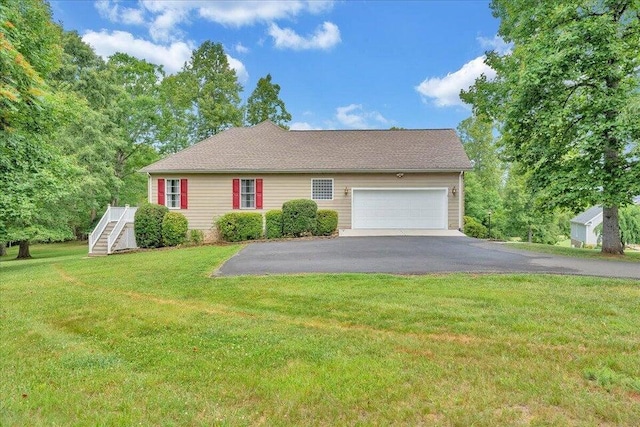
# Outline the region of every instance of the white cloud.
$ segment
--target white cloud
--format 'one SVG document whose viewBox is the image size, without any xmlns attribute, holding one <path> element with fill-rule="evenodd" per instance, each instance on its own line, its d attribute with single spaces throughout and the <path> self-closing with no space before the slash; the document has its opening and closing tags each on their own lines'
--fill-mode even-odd
<svg viewBox="0 0 640 427">
<path fill-rule="evenodd" d="M 142 9 L 123 7 L 117 1 L 105 0 L 99 0 L 95 2 L 95 6 L 101 16 L 113 22 L 115 22 L 129 25 L 130 24 L 139 25 L 145 23 Z"/>
<path fill-rule="evenodd" d="M 131 33 L 120 31 L 114 31 L 110 33 L 104 29 L 99 32 L 91 31 L 86 32 L 81 39 L 93 47 L 97 54 L 105 58 L 117 52 L 122 52 L 158 65 L 162 65 L 167 73 L 176 73 L 190 57 L 193 47 L 185 42 L 175 42 L 168 45 L 155 44 L 149 41 L 135 38 Z"/>
<path fill-rule="evenodd" d="M 377 122 L 381 124 L 387 125 L 391 122 L 383 117 L 379 112 L 373 111 L 364 111 L 362 104 L 352 104 L 342 107 L 338 107 L 336 110 L 336 118 L 340 124 L 347 127 L 357 129 L 367 129 L 377 127 L 371 122 Z"/>
<path fill-rule="evenodd" d="M 292 18 L 303 12 L 318 13 L 331 6 L 333 2 L 320 2 L 322 7 L 317 6 L 315 1 L 214 1 L 212 2 L 200 3 L 197 9 L 198 15 L 210 21 L 225 25 L 237 27 L 254 24 L 258 22 L 270 22 L 279 19 Z"/>
<path fill-rule="evenodd" d="M 321 130 L 322 128 L 314 126 L 306 122 L 295 122 L 290 125 L 290 129 L 293 130 Z"/>
<path fill-rule="evenodd" d="M 324 22 L 321 27 L 317 28 L 314 34 L 304 37 L 300 36 L 293 30 L 289 28 L 280 28 L 277 24 L 273 23 L 269 26 L 268 34 L 273 37 L 275 46 L 280 49 L 285 49 L 287 48 L 295 50 L 318 49 L 327 50 L 338 44 L 341 40 L 339 28 L 334 24 L 330 22 Z"/>
<path fill-rule="evenodd" d="M 240 42 L 238 42 L 234 47 L 235 51 L 241 54 L 245 54 L 249 52 L 250 50 L 250 49 L 246 47 Z"/>
<path fill-rule="evenodd" d="M 441 78 L 435 77 L 427 78 L 415 88 L 425 99 L 431 99 L 437 107 L 460 106 L 466 106 L 459 97 L 460 91 L 463 89 L 467 90 L 481 74 L 485 74 L 488 79 L 493 79 L 496 74 L 494 70 L 484 63 L 485 56 L 480 56 L 464 64 L 460 69 Z"/>
<path fill-rule="evenodd" d="M 490 38 L 479 36 L 476 39 L 479 43 L 482 48 L 486 50 L 491 50 L 503 55 L 511 52 L 513 45 L 514 44 L 505 42 L 502 38 L 496 35 L 492 38 Z"/>
<path fill-rule="evenodd" d="M 243 63 L 239 60 L 230 56 L 229 54 L 226 54 L 229 64 L 230 68 L 234 69 L 239 82 L 244 85 L 248 81 L 249 75 Z"/>
</svg>

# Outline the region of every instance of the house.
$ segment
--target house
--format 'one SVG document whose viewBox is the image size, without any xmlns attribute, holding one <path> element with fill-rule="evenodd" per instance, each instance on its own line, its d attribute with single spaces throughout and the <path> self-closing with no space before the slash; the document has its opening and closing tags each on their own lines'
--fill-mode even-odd
<svg viewBox="0 0 640 427">
<path fill-rule="evenodd" d="M 473 168 L 454 129 L 411 130 L 285 130 L 267 121 L 249 128 L 231 128 L 141 169 L 148 175 L 148 200 L 184 214 L 188 218 L 190 228 L 210 232 L 215 219 L 228 212 L 240 211 L 265 212 L 272 209 L 280 209 L 285 201 L 302 198 L 313 199 L 320 209 L 337 210 L 340 229 L 432 229 L 455 230 L 463 228 L 464 196 L 463 173 Z"/>
<path fill-rule="evenodd" d="M 570 220 L 571 236 L 571 246 L 576 247 L 582 247 L 586 245 L 595 246 L 599 243 L 599 235 L 594 229 L 603 222 L 603 211 L 601 206 L 593 206 Z"/>
<path fill-rule="evenodd" d="M 586 245 L 593 246 L 597 246 L 600 242 L 600 235 L 595 230 L 603 221 L 603 212 L 602 207 L 598 205 L 590 208 L 570 220 L 571 232 L 571 246 L 576 247 L 582 247 Z M 633 200 L 633 204 L 640 205 L 640 196 L 636 196 Z"/>
</svg>

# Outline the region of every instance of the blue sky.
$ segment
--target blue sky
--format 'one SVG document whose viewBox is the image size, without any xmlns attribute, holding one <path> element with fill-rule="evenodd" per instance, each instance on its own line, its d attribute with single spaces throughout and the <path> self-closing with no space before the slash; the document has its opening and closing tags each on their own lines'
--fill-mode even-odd
<svg viewBox="0 0 640 427">
<path fill-rule="evenodd" d="M 281 87 L 281 96 L 293 118 L 291 125 L 293 129 L 349 129 L 402 127 L 409 128 L 455 128 L 471 111 L 458 100 L 458 93 L 483 72 L 491 78 L 492 72 L 482 61 L 484 52 L 491 49 L 504 50 L 505 44 L 496 37 L 499 22 L 491 15 L 488 1 L 262 1 L 124 1 L 104 0 L 92 2 L 53 0 L 51 4 L 55 20 L 61 22 L 66 30 L 76 30 L 103 58 L 120 51 L 163 65 L 167 73 L 177 72 L 189 57 L 192 50 L 206 40 L 222 43 L 244 88 L 243 99 L 248 97 L 259 79 L 269 73 Z"/>
</svg>

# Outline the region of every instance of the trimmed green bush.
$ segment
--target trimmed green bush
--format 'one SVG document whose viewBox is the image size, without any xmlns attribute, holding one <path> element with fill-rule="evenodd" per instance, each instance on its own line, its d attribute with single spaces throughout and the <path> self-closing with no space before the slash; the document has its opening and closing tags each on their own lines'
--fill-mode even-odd
<svg viewBox="0 0 640 427">
<path fill-rule="evenodd" d="M 331 210 L 317 210 L 317 224 L 315 232 L 315 235 L 320 236 L 329 236 L 333 234 L 336 230 L 338 225 L 338 215 L 337 211 Z"/>
<path fill-rule="evenodd" d="M 219 218 L 216 223 L 220 238 L 225 241 L 231 242 L 235 242 L 247 240 L 253 240 L 261 238 L 263 229 L 262 216 L 260 213 L 249 213 L 236 212 L 226 214 Z"/>
<path fill-rule="evenodd" d="M 464 232 L 467 236 L 477 238 L 485 238 L 487 235 L 487 228 L 480 222 L 476 218 L 469 216 L 464 216 Z"/>
<path fill-rule="evenodd" d="M 317 224 L 317 204 L 313 200 L 305 199 L 297 199 L 288 201 L 283 204 L 282 214 L 283 222 L 283 235 L 295 237 L 312 235 L 316 228 Z"/>
<path fill-rule="evenodd" d="M 283 235 L 283 231 L 282 210 L 271 210 L 265 213 L 266 230 L 265 234 L 267 239 L 281 238 Z"/>
<path fill-rule="evenodd" d="M 169 212 L 168 207 L 156 204 L 146 203 L 137 209 L 134 218 L 134 231 L 137 245 L 142 248 L 154 248 L 161 247 L 163 242 L 162 231 L 162 225 L 165 214 Z"/>
<path fill-rule="evenodd" d="M 188 225 L 188 221 L 184 215 L 178 212 L 169 212 L 165 214 L 162 224 L 162 230 L 163 242 L 165 246 L 175 246 L 184 243 L 187 237 Z"/>
<path fill-rule="evenodd" d="M 204 239 L 204 235 L 203 231 L 195 229 L 189 231 L 189 242 L 194 245 L 199 245 L 203 243 Z"/>
</svg>

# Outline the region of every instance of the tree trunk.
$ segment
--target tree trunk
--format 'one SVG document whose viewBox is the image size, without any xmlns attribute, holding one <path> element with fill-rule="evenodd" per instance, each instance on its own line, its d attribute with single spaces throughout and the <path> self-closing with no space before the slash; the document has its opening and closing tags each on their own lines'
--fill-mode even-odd
<svg viewBox="0 0 640 427">
<path fill-rule="evenodd" d="M 528 243 L 532 243 L 532 229 L 531 225 L 529 225 L 528 230 Z"/>
<path fill-rule="evenodd" d="M 620 233 L 618 217 L 618 209 L 617 205 L 612 207 L 603 207 L 603 220 L 602 243 L 602 253 L 621 255 L 624 253 L 622 243 L 620 236 Z"/>
<path fill-rule="evenodd" d="M 29 249 L 29 242 L 28 240 L 24 240 L 19 242 L 19 250 L 18 255 L 16 259 L 27 259 L 31 258 L 31 257 Z"/>
<path fill-rule="evenodd" d="M 0 242 L 0 256 L 5 256 L 7 254 L 6 249 L 6 244 L 4 242 Z"/>
</svg>

